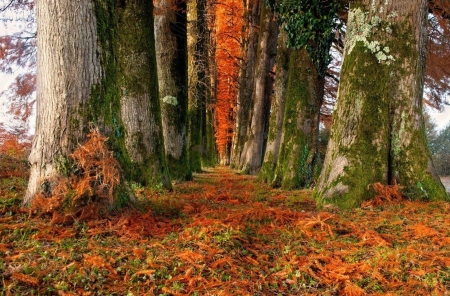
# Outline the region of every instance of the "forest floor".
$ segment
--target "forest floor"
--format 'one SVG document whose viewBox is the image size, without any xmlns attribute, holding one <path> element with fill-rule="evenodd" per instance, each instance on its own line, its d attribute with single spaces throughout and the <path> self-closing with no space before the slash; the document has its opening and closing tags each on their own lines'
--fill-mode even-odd
<svg viewBox="0 0 450 296">
<path fill-rule="evenodd" d="M 52 225 L 50 217 L 30 215 L 28 210 L 20 207 L 26 184 L 26 175 L 20 168 L 0 177 L 0 295 L 368 295 L 450 295 L 450 203 L 422 203 L 403 201 L 347 211 L 332 209 L 325 211 L 317 210 L 310 191 L 282 191 L 258 182 L 255 177 L 242 175 L 223 166 L 194 175 L 194 181 L 177 184 L 173 193 L 134 188 L 140 200 L 139 206 L 102 218 L 80 221 L 65 225 Z"/>
</svg>

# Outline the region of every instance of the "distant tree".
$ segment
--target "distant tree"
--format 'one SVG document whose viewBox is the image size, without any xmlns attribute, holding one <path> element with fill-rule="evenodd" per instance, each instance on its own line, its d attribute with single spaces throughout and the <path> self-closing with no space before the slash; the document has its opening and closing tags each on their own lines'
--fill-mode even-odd
<svg viewBox="0 0 450 296">
<path fill-rule="evenodd" d="M 244 12 L 244 27 L 241 45 L 241 49 L 243 56 L 240 61 L 238 90 L 237 94 L 236 115 L 236 121 L 234 129 L 230 163 L 233 168 L 241 169 L 243 163 L 242 159 L 244 158 L 243 152 L 244 146 L 247 140 L 247 132 L 249 123 L 251 116 L 252 99 L 254 82 L 254 75 L 258 45 L 258 40 L 260 33 L 260 6 L 265 4 L 263 0 L 245 0 L 245 5 L 248 9 Z"/>
<path fill-rule="evenodd" d="M 446 11 L 432 6 L 433 9 L 429 15 L 428 20 L 428 32 L 427 53 L 427 57 L 425 77 L 425 87 L 426 91 L 425 96 L 427 103 L 435 108 L 440 109 L 446 103 L 446 98 L 450 96 L 450 60 L 447 55 L 450 51 L 450 4 L 447 3 L 447 8 L 449 12 L 445 13 Z"/>
<path fill-rule="evenodd" d="M 258 177 L 262 181 L 266 183 L 271 183 L 274 178 L 281 146 L 284 137 L 282 132 L 285 113 L 286 98 L 287 94 L 289 69 L 291 53 L 291 49 L 287 47 L 287 32 L 281 29 L 278 38 L 278 44 L 276 62 L 276 73 L 274 85 L 274 95 L 271 101 L 269 129 L 267 142 L 263 162 Z"/>
<path fill-rule="evenodd" d="M 208 21 L 208 15 L 211 5 L 207 5 L 207 0 L 188 0 L 188 70 L 189 92 L 188 96 L 189 100 L 189 162 L 192 171 L 197 172 L 202 170 L 202 166 L 215 166 L 216 152 L 214 148 L 212 152 L 207 147 L 211 145 L 215 146 L 214 129 L 211 106 L 211 94 L 212 92 L 210 82 L 210 54 L 211 48 L 210 39 L 210 27 Z"/>
<path fill-rule="evenodd" d="M 260 30 L 254 75 L 255 75 L 252 96 L 251 115 L 248 123 L 246 140 L 240 160 L 242 165 L 242 170 L 247 173 L 252 174 L 258 173 L 261 167 L 264 156 L 265 146 L 267 140 L 270 111 L 270 98 L 273 88 L 273 75 L 271 72 L 275 63 L 278 34 L 278 26 L 274 17 L 274 13 L 265 4 L 261 4 L 260 9 Z"/>
<path fill-rule="evenodd" d="M 236 107 L 236 100 L 238 85 L 238 81 L 239 65 L 238 61 L 241 57 L 241 46 L 240 41 L 242 32 L 243 20 L 242 16 L 244 9 L 242 0 L 234 0 L 226 2 L 214 2 L 215 12 L 215 31 L 213 35 L 216 40 L 215 48 L 216 72 L 214 77 L 216 81 L 215 86 L 216 90 L 214 103 L 215 107 L 215 112 L 214 116 L 215 124 L 215 132 L 220 164 L 225 165 L 230 164 L 230 159 L 232 142 L 234 131 Z"/>
<path fill-rule="evenodd" d="M 437 172 L 440 176 L 450 176 L 450 123 L 441 131 L 434 135 L 430 141 L 430 149 L 432 152 L 434 164 L 436 168 Z"/>
<path fill-rule="evenodd" d="M 0 36 L 0 72 L 13 75 L 16 75 L 9 88 L 2 92 L 0 96 L 6 98 L 9 106 L 8 112 L 12 117 L 12 121 L 4 122 L 5 126 L 5 132 L 14 130 L 14 134 L 23 140 L 28 136 L 29 124 L 28 120 L 32 113 L 35 107 L 36 73 L 36 24 L 34 8 L 35 4 L 35 0 L 22 0 L 20 1 L 12 0 L 10 1 L 3 1 L 4 6 L 0 8 L 0 26 L 3 25 L 7 32 L 11 33 Z"/>
<path fill-rule="evenodd" d="M 443 130 L 439 131 L 438 132 L 436 123 L 431 119 L 429 114 L 426 111 L 424 114 L 425 126 L 429 147 L 432 154 L 433 162 L 435 166 L 437 173 L 441 176 L 450 176 L 450 124 L 446 126 Z"/>
<path fill-rule="evenodd" d="M 159 91 L 164 139 L 166 156 L 170 173 L 173 179 L 188 180 L 192 179 L 188 156 L 188 137 L 187 133 L 188 115 L 188 78 L 187 27 L 187 3 L 183 0 L 163 0 L 155 2 L 155 19 L 154 23 L 156 43 L 156 49 L 158 72 Z"/>
</svg>

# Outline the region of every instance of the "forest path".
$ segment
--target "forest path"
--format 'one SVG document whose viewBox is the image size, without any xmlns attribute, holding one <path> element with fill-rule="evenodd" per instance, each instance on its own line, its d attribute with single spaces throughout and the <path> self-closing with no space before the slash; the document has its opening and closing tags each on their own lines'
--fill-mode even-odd
<svg viewBox="0 0 450 296">
<path fill-rule="evenodd" d="M 52 217 L 31 215 L 28 210 L 20 207 L 20 197 L 25 189 L 24 180 L 1 179 L 0 204 L 0 276 L 3 284 L 0 288 L 0 295 L 32 295 L 36 294 L 85 295 L 99 294 L 130 295 L 378 295 L 384 294 L 415 295 L 445 295 L 450 289 L 450 214 L 450 203 L 421 203 L 402 201 L 344 211 L 335 209 L 331 212 L 317 210 L 309 190 L 283 191 L 261 183 L 253 176 L 242 175 L 225 167 L 217 167 L 195 175 L 193 181 L 176 184 L 173 192 L 136 188 L 137 204 L 133 209 L 126 209 L 106 216 L 87 219 L 77 219 L 71 223 L 58 224 L 51 223 Z"/>
</svg>

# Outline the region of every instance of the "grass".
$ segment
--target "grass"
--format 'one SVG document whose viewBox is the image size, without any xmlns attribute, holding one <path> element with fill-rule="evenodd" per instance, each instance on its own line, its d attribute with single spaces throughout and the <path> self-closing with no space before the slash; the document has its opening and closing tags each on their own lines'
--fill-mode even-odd
<svg viewBox="0 0 450 296">
<path fill-rule="evenodd" d="M 317 211 L 309 191 L 282 191 L 257 182 L 256 178 L 239 174 L 227 168 L 219 167 L 194 176 L 194 181 L 178 184 L 172 193 L 156 192 L 135 185 L 139 206 L 98 220 L 77 221 L 70 225 L 52 225 L 49 217 L 30 216 L 20 205 L 26 184 L 26 172 L 2 179 L 0 183 L 0 295 L 367 295 L 447 295 L 450 288 L 450 205 L 446 203 L 415 203 L 406 201 L 349 211 Z"/>
</svg>

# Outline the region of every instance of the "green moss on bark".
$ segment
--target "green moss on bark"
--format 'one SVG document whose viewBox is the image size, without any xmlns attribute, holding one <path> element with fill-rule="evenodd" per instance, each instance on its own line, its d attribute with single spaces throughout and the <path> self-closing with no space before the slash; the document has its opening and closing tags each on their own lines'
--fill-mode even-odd
<svg viewBox="0 0 450 296">
<path fill-rule="evenodd" d="M 323 173 L 322 182 L 314 193 L 319 204 L 332 203 L 342 208 L 351 208 L 359 206 L 362 201 L 370 199 L 374 196 L 374 192 L 369 185 L 378 182 L 385 184 L 398 184 L 405 187 L 403 193 L 411 199 L 420 200 L 435 200 L 447 198 L 442 184 L 427 171 L 430 156 L 426 142 L 423 121 L 418 119 L 422 114 L 420 98 L 414 98 L 421 91 L 412 89 L 417 85 L 421 85 L 422 81 L 409 81 L 409 76 L 419 80 L 423 78 L 417 68 L 419 58 L 411 28 L 405 23 L 390 24 L 393 31 L 375 30 L 371 38 L 382 41 L 384 46 L 389 48 L 396 61 L 389 63 L 383 62 L 361 41 L 356 42 L 350 54 L 345 55 L 341 78 L 338 109 L 335 113 L 332 134 L 333 144 L 328 156 L 331 160 Z M 344 169 L 336 176 L 334 164 L 344 165 Z"/>
<path fill-rule="evenodd" d="M 314 133 L 318 127 L 318 115 L 320 103 L 322 98 L 316 93 L 316 89 L 319 79 L 317 72 L 305 49 L 291 52 L 289 68 L 288 83 L 285 106 L 283 129 L 283 144 L 282 142 L 273 184 L 276 187 L 280 186 L 286 189 L 292 189 L 309 187 L 313 181 L 315 165 L 315 159 L 317 156 L 317 139 Z"/>
<path fill-rule="evenodd" d="M 122 167 L 125 180 L 137 182 L 149 186 L 162 186 L 172 189 L 165 161 L 162 133 L 156 134 L 151 144 L 153 151 L 149 152 L 140 131 L 127 131 L 121 115 L 121 99 L 125 96 L 129 96 L 147 93 L 151 99 L 149 112 L 152 117 L 154 124 L 161 126 L 160 108 L 159 104 L 153 31 L 152 5 L 146 1 L 139 1 L 131 3 L 125 1 L 118 3 L 113 0 L 94 0 L 94 7 L 97 20 L 97 30 L 101 63 L 103 68 L 103 74 L 101 82 L 93 87 L 91 94 L 91 98 L 86 106 L 81 106 L 80 113 L 88 122 L 92 122 L 99 127 L 102 133 L 109 137 L 108 143 Z M 142 161 L 132 161 L 129 152 L 126 147 L 126 138 L 131 139 L 133 145 L 143 157 Z M 142 58 L 140 68 L 130 72 L 125 67 L 132 67 L 133 60 L 127 60 L 129 52 Z"/>
</svg>

